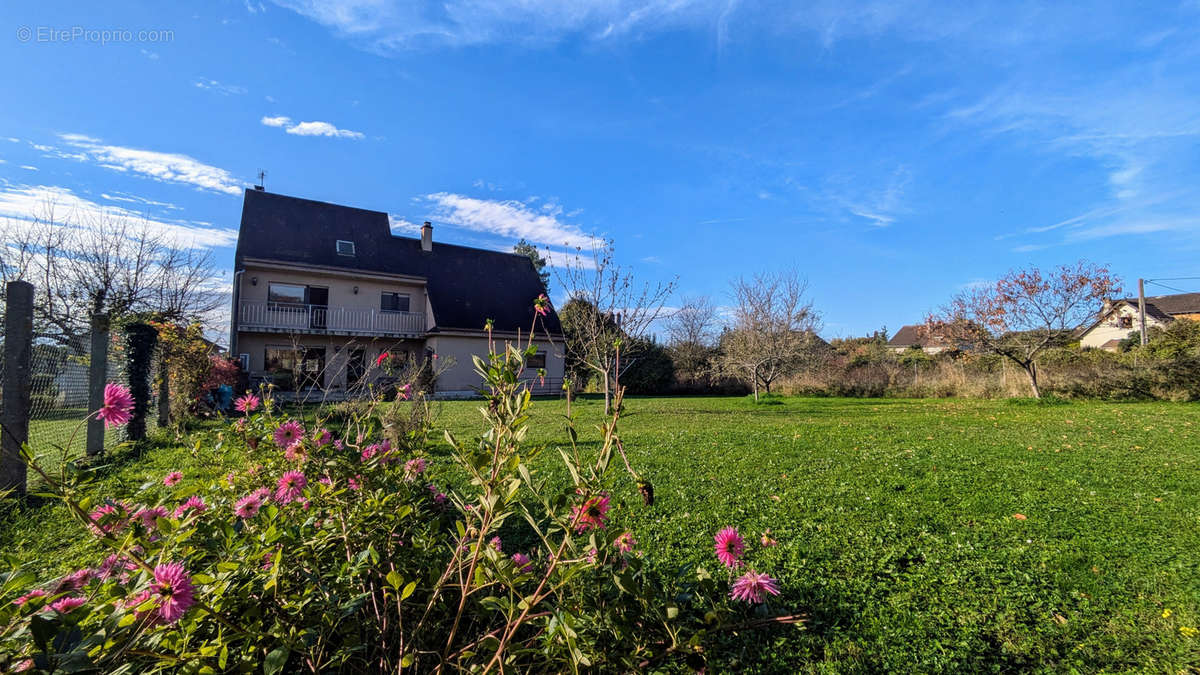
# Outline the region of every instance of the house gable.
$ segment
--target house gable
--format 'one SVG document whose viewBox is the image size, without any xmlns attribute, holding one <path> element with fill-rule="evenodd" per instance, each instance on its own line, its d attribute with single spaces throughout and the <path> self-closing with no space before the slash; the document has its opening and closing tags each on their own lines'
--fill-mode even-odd
<svg viewBox="0 0 1200 675">
<path fill-rule="evenodd" d="M 260 190 L 246 190 L 234 266 L 241 270 L 247 261 L 256 259 L 345 271 L 407 276 L 424 279 L 435 325 L 430 328 L 431 334 L 443 330 L 482 331 L 485 321 L 491 318 L 497 331 L 528 331 L 534 320 L 533 300 L 545 290 L 528 256 L 434 242 L 431 251 L 422 250 L 421 239 L 393 236 L 387 213 L 281 195 Z M 552 335 L 562 333 L 558 318 L 552 311 L 541 322 Z"/>
</svg>

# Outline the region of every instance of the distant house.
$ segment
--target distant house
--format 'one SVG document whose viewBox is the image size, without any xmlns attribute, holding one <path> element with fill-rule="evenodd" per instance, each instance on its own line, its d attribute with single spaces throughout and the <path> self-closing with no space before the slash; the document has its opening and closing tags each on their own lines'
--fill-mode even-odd
<svg viewBox="0 0 1200 675">
<path fill-rule="evenodd" d="M 912 348 L 918 347 L 928 354 L 936 354 L 949 349 L 953 346 L 949 341 L 939 336 L 926 334 L 923 324 L 903 325 L 887 343 L 887 347 L 896 353 L 900 353 Z"/>
<path fill-rule="evenodd" d="M 474 371 L 473 356 L 486 356 L 489 346 L 485 325 L 490 319 L 497 344 L 527 338 L 535 319 L 534 301 L 545 289 L 529 256 L 433 242 L 431 223 L 425 223 L 419 239 L 393 235 L 386 213 L 270 193 L 257 188 L 246 191 L 235 261 L 230 353 L 240 359 L 253 381 L 270 381 L 283 390 L 347 391 L 381 376 L 375 362 L 384 354 L 434 365 L 441 371 L 434 389 L 444 395 L 471 394 L 482 382 Z M 527 360 L 526 378 L 547 390 L 563 379 L 562 327 L 552 310 L 538 322 L 537 353 Z"/>
<path fill-rule="evenodd" d="M 1120 342 L 1139 330 L 1138 298 L 1127 298 L 1107 302 L 1095 321 L 1079 333 L 1080 347 L 1117 351 Z M 1170 295 L 1145 297 L 1146 328 L 1163 327 L 1178 318 L 1200 320 L 1200 292 Z"/>
</svg>

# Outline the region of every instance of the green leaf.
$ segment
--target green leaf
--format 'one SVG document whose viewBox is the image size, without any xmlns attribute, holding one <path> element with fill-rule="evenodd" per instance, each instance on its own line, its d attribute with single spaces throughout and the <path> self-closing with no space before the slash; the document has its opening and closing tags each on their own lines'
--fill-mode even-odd
<svg viewBox="0 0 1200 675">
<path fill-rule="evenodd" d="M 263 664 L 264 675 L 272 675 L 281 671 L 285 666 L 288 660 L 289 652 L 286 647 L 279 647 L 268 654 Z"/>
<path fill-rule="evenodd" d="M 403 575 L 402 577 L 397 571 L 393 570 L 386 575 L 387 582 L 395 589 L 399 590 L 404 583 Z"/>
<path fill-rule="evenodd" d="M 415 590 L 417 585 L 415 580 L 408 583 L 401 592 L 400 596 L 401 600 L 407 599 L 408 597 L 412 595 Z"/>
</svg>

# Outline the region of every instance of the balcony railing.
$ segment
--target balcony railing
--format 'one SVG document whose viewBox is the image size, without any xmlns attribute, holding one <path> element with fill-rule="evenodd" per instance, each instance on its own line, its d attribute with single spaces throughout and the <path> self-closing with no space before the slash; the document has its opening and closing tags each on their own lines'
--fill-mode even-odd
<svg viewBox="0 0 1200 675">
<path fill-rule="evenodd" d="M 389 336 L 421 336 L 425 334 L 425 317 L 423 313 L 382 311 L 373 308 L 332 306 L 268 302 L 241 302 L 238 315 L 238 330 L 358 334 Z"/>
</svg>

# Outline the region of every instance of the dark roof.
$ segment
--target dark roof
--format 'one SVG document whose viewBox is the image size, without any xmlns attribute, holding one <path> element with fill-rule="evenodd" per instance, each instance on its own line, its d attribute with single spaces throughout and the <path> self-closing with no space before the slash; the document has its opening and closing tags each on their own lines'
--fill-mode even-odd
<svg viewBox="0 0 1200 675">
<path fill-rule="evenodd" d="M 1180 294 L 1153 296 L 1149 296 L 1145 298 L 1147 305 L 1147 312 L 1149 313 L 1151 304 L 1166 315 L 1200 313 L 1200 293 L 1184 293 Z M 1125 298 L 1124 301 L 1136 307 L 1138 303 L 1138 298 Z"/>
<path fill-rule="evenodd" d="M 921 325 L 903 325 L 897 332 L 888 342 L 886 346 L 897 347 L 906 347 L 914 345 L 919 345 L 924 346 L 927 340 L 922 338 L 920 332 Z"/>
<path fill-rule="evenodd" d="M 422 251 L 420 239 L 392 235 L 387 213 L 361 209 L 249 189 L 246 192 L 234 265 L 240 268 L 247 257 L 360 271 L 410 275 L 425 278 L 437 329 L 481 330 L 489 317 L 498 331 L 527 331 L 533 322 L 533 300 L 545 291 L 537 272 L 528 256 L 434 242 L 431 253 Z M 336 254 L 336 240 L 353 240 L 357 254 L 352 257 Z M 558 318 L 553 311 L 542 322 L 551 333 L 562 333 Z"/>
</svg>

